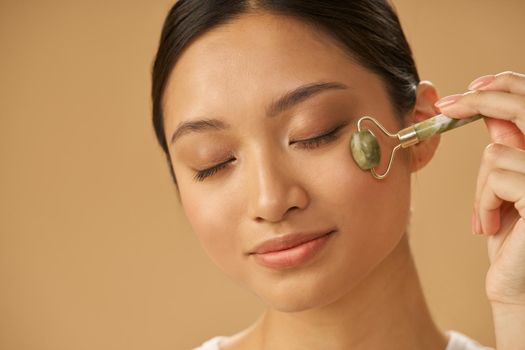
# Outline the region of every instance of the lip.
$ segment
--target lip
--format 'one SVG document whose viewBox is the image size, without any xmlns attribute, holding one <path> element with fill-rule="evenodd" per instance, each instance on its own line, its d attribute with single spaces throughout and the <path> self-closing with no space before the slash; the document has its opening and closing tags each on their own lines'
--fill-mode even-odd
<svg viewBox="0 0 525 350">
<path fill-rule="evenodd" d="M 299 245 L 312 240 L 328 234 L 335 230 L 326 230 L 310 233 L 295 233 L 282 236 L 270 239 L 263 242 L 255 247 L 249 254 L 261 254 L 283 250 L 292 248 Z"/>
<path fill-rule="evenodd" d="M 319 233 L 311 233 L 307 234 L 303 233 L 292 234 L 268 240 L 257 246 L 256 249 L 249 255 L 253 255 L 256 262 L 266 267 L 278 269 L 283 268 L 287 268 L 301 264 L 313 258 L 326 244 L 336 231 L 332 230 Z"/>
</svg>

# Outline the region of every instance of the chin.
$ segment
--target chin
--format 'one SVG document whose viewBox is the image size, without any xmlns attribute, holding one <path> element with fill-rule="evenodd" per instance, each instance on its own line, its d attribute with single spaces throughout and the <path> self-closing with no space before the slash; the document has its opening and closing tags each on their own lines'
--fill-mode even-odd
<svg viewBox="0 0 525 350">
<path fill-rule="evenodd" d="M 341 288 L 329 288 L 326 283 L 318 282 L 313 286 L 304 286 L 292 288 L 289 286 L 273 286 L 261 293 L 257 294 L 260 299 L 269 307 L 277 311 L 289 313 L 305 311 L 321 307 L 331 303 L 342 297 L 343 292 Z M 333 292 L 335 290 L 338 292 Z"/>
</svg>

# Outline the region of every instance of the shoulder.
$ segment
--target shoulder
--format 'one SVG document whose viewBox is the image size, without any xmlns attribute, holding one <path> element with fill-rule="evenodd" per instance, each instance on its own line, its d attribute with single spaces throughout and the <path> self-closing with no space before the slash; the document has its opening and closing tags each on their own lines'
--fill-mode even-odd
<svg viewBox="0 0 525 350">
<path fill-rule="evenodd" d="M 494 348 L 489 347 L 481 345 L 480 343 L 474 340 L 462 333 L 454 330 L 449 330 L 445 332 L 449 337 L 447 348 L 444 350 L 494 350 Z"/>
<path fill-rule="evenodd" d="M 205 341 L 200 345 L 195 348 L 191 349 L 194 350 L 220 350 L 219 345 L 220 341 L 227 337 L 225 336 L 216 336 L 212 338 Z"/>
</svg>

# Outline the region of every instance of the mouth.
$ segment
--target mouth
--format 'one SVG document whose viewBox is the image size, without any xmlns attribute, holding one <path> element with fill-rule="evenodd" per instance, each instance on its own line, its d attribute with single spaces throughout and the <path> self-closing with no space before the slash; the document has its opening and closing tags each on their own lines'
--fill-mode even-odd
<svg viewBox="0 0 525 350">
<path fill-rule="evenodd" d="M 336 230 L 325 230 L 311 233 L 296 233 L 278 237 L 267 240 L 256 246 L 254 250 L 248 254 L 262 254 L 290 249 L 305 243 L 333 233 Z"/>
<path fill-rule="evenodd" d="M 307 262 L 319 253 L 326 245 L 336 231 L 334 230 L 327 233 L 314 235 L 313 237 L 304 236 L 295 236 L 295 241 L 284 242 L 280 245 L 268 246 L 262 246 L 259 252 L 253 252 L 251 254 L 257 263 L 263 266 L 274 269 L 281 269 L 295 267 Z"/>
</svg>

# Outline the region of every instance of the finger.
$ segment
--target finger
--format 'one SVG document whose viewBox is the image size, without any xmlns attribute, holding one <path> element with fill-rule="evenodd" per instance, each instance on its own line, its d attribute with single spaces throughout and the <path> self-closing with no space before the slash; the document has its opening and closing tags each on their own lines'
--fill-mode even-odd
<svg viewBox="0 0 525 350">
<path fill-rule="evenodd" d="M 525 150 L 517 149 L 498 143 L 491 143 L 485 147 L 482 155 L 477 179 L 474 203 L 474 208 L 475 216 L 479 218 L 481 213 L 479 209 L 482 191 L 486 185 L 488 174 L 494 169 L 498 169 L 525 174 Z M 473 224 L 473 231 L 474 229 L 475 221 Z"/>
<path fill-rule="evenodd" d="M 479 90 L 465 93 L 461 95 L 451 95 L 456 98 L 453 103 L 440 107 L 442 112 L 453 117 L 468 117 L 479 113 L 485 116 L 500 119 L 512 121 L 519 127 L 522 132 L 525 132 L 525 97 L 505 92 L 495 91 L 480 91 Z"/>
<path fill-rule="evenodd" d="M 525 150 L 517 149 L 498 143 L 491 143 L 485 147 L 483 152 L 477 179 L 475 198 L 475 206 L 480 200 L 482 190 L 485 186 L 489 172 L 494 169 L 498 169 L 525 174 Z"/>
<path fill-rule="evenodd" d="M 491 139 L 495 142 L 507 145 L 513 147 L 521 149 L 525 149 L 525 136 L 516 125 L 513 124 L 513 122 L 505 120 L 492 118 L 483 118 L 488 130 Z"/>
<path fill-rule="evenodd" d="M 453 95 L 446 98 L 457 98 L 458 100 L 454 103 L 441 108 L 441 112 L 453 118 L 465 118 L 480 113 L 489 117 L 484 119 L 492 139 L 497 142 L 506 144 L 520 148 L 525 148 L 525 97 L 510 94 L 510 93 L 490 91 L 477 91 L 459 95 Z M 497 123 L 492 121 L 498 120 Z"/>
<path fill-rule="evenodd" d="M 500 227 L 500 215 L 499 211 L 504 200 L 513 203 L 515 207 L 518 211 L 521 217 L 525 217 L 525 174 L 499 169 L 493 169 L 487 176 L 486 184 L 482 190 L 479 205 L 479 216 L 483 233 L 490 235 L 496 233 Z"/>
<path fill-rule="evenodd" d="M 471 90 L 485 90 L 500 91 L 507 92 L 520 95 L 525 96 L 525 74 L 510 71 L 506 71 L 495 75 L 488 75 L 480 77 L 476 79 L 470 83 L 468 89 Z"/>
</svg>

